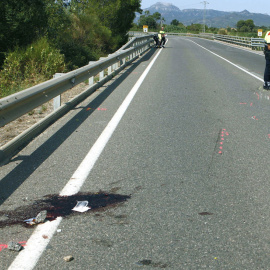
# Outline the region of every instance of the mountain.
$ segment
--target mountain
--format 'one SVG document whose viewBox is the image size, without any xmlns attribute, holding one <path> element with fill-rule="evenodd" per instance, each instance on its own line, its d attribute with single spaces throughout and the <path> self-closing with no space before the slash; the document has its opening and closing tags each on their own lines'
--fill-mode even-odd
<svg viewBox="0 0 270 270">
<path fill-rule="evenodd" d="M 205 9 L 205 22 L 208 27 L 219 27 L 217 28 L 226 27 L 236 27 L 237 22 L 240 20 L 245 20 L 252 19 L 255 25 L 260 26 L 270 26 L 270 16 L 266 14 L 256 13 L 250 13 L 249 11 L 245 10 L 241 12 L 229 12 L 221 11 L 210 9 Z M 152 14 L 158 12 L 162 15 L 160 16 L 165 18 L 165 23 L 170 24 L 173 19 L 177 19 L 177 20 L 185 25 L 189 25 L 198 23 L 201 24 L 203 23 L 204 13 L 204 9 L 187 9 L 181 10 L 177 7 L 172 4 L 168 3 L 157 2 L 157 3 L 143 10 L 148 10 Z M 138 13 L 134 22 L 138 22 L 140 15 Z"/>
</svg>

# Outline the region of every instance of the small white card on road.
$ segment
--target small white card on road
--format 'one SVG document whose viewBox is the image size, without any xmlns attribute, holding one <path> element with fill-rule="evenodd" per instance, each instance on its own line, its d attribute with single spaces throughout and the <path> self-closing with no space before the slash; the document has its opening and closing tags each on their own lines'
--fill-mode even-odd
<svg viewBox="0 0 270 270">
<path fill-rule="evenodd" d="M 72 209 L 73 211 L 82 212 L 80 213 L 84 212 L 88 211 L 88 210 L 92 208 L 90 207 L 88 207 L 88 201 L 77 201 L 77 202 L 76 206 Z"/>
</svg>

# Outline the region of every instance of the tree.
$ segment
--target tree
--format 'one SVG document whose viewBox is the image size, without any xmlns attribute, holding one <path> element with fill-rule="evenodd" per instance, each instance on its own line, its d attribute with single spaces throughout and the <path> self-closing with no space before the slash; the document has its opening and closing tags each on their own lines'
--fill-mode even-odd
<svg viewBox="0 0 270 270">
<path fill-rule="evenodd" d="M 246 26 L 250 28 L 251 31 L 253 31 L 255 27 L 254 21 L 250 19 L 245 21 Z"/>
<path fill-rule="evenodd" d="M 0 39 L 0 43 L 1 51 L 5 52 L 9 49 L 12 49 L 16 46 L 25 46 L 29 44 L 39 36 L 43 35 L 46 30 L 48 21 L 48 17 L 46 13 L 46 6 L 44 0 L 26 0 L 22 1 L 12 0 L 1 0 L 0 8 L 1 12 L 0 30 L 1 34 Z"/>
<path fill-rule="evenodd" d="M 193 32 L 199 32 L 203 29 L 203 25 L 201 24 L 192 24 L 189 26 L 187 26 L 187 30 Z M 207 30 L 207 27 L 206 28 Z"/>
<path fill-rule="evenodd" d="M 171 21 L 171 25 L 178 26 L 179 25 L 179 21 L 176 19 L 175 19 Z"/>
<path fill-rule="evenodd" d="M 240 32 L 250 32 L 254 31 L 255 27 L 254 21 L 250 19 L 245 21 L 243 20 L 241 20 L 237 22 L 237 30 Z"/>
<path fill-rule="evenodd" d="M 88 3 L 87 6 L 88 9 L 92 9 L 92 13 L 94 13 L 99 17 L 100 21 L 105 27 L 109 28 L 112 33 L 113 38 L 117 41 L 120 45 L 124 43 L 129 39 L 127 34 L 129 30 L 132 26 L 133 21 L 135 18 L 135 12 L 143 12 L 140 8 L 140 0 L 83 0 Z M 80 2 L 82 0 L 75 0 Z"/>
<path fill-rule="evenodd" d="M 2 64 L 5 54 L 9 50 L 13 50 L 16 46 L 21 47 L 25 47 L 44 36 L 48 37 L 48 39 L 53 47 L 60 49 L 61 53 L 64 53 L 68 62 L 72 62 L 70 66 L 80 66 L 90 60 L 95 60 L 100 54 L 110 53 L 125 43 L 129 39 L 127 34 L 132 25 L 135 16 L 135 12 L 141 12 L 140 5 L 141 0 L 25 0 L 21 1 L 15 0 L 1 0 L 0 11 L 1 16 L 0 23 L 0 68 Z"/>
<path fill-rule="evenodd" d="M 161 14 L 159 12 L 155 12 L 155 13 L 152 15 L 154 19 L 157 23 L 161 18 Z"/>
<path fill-rule="evenodd" d="M 139 27 L 142 28 L 144 24 L 145 25 L 149 25 L 147 26 L 151 29 L 155 29 L 157 28 L 157 24 L 154 18 L 152 17 L 154 16 L 148 16 L 142 15 L 141 17 L 140 15 L 139 23 Z"/>
<path fill-rule="evenodd" d="M 240 30 L 244 25 L 245 27 L 245 21 L 244 20 L 240 20 L 238 21 L 236 26 L 237 26 L 238 31 L 240 31 Z"/>
</svg>

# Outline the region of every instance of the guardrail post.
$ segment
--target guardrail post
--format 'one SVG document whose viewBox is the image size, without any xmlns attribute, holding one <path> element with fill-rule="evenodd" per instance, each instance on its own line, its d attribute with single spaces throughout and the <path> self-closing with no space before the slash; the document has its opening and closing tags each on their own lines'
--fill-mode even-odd
<svg viewBox="0 0 270 270">
<path fill-rule="evenodd" d="M 105 77 L 104 72 L 104 70 L 100 72 L 99 75 L 99 81 L 103 79 Z M 108 58 L 106 57 L 100 57 L 99 61 L 100 60 L 102 60 Z"/>
<path fill-rule="evenodd" d="M 114 72 L 117 68 L 117 63 L 118 62 L 114 63 L 112 67 L 112 68 Z"/>
<path fill-rule="evenodd" d="M 53 106 L 54 110 L 58 109 L 61 105 L 61 95 L 57 96 L 53 99 Z M 54 74 L 53 78 L 57 78 L 62 76 L 63 75 L 65 74 L 63 73 L 58 73 Z"/>
<path fill-rule="evenodd" d="M 94 76 L 93 76 L 89 78 L 88 81 L 89 86 L 92 86 L 94 83 Z M 96 62 L 94 61 L 90 61 L 89 64 L 90 65 Z"/>
<path fill-rule="evenodd" d="M 108 75 L 110 75 L 113 71 L 113 66 L 109 66 L 108 69 Z M 112 56 L 112 54 L 109 54 L 108 57 Z"/>
<path fill-rule="evenodd" d="M 63 107 L 64 107 L 61 103 L 61 94 L 82 82 L 89 80 L 90 88 L 95 82 L 95 78 L 98 73 L 103 70 L 106 76 L 110 66 L 115 66 L 116 72 L 123 67 L 118 68 L 121 61 L 124 62 L 130 57 L 132 62 L 135 58 L 134 55 L 137 55 L 141 47 L 145 47 L 144 43 L 149 43 L 149 36 L 144 36 L 141 38 L 134 38 L 127 44 L 121 50 L 117 55 L 112 55 L 111 59 L 92 62 L 88 65 L 69 72 L 62 75 L 58 74 L 54 76 L 55 79 L 50 80 L 39 85 L 28 88 L 15 94 L 10 97 L 3 98 L 0 102 L 0 125 L 1 127 L 23 115 L 35 108 L 57 97 L 55 100 L 55 108 L 62 106 L 55 111 L 57 111 Z M 138 46 L 134 47 L 134 45 L 139 43 L 142 43 Z M 61 78 L 57 78 L 57 76 L 61 76 Z M 140 42 L 142 40 L 145 42 Z"/>
</svg>

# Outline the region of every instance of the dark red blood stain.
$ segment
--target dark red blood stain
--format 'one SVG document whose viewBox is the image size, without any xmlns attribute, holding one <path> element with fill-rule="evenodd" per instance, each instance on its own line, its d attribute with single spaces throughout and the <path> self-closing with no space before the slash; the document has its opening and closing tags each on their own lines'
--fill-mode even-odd
<svg viewBox="0 0 270 270">
<path fill-rule="evenodd" d="M 38 216 L 36 215 L 43 210 L 47 210 L 47 217 L 46 219 L 50 221 L 54 220 L 58 217 L 66 217 L 76 215 L 83 214 L 78 212 L 72 210 L 76 205 L 78 201 L 88 201 L 88 205 L 92 209 L 84 213 L 86 214 L 106 209 L 109 207 L 114 207 L 118 204 L 125 201 L 131 197 L 127 195 L 114 194 L 110 194 L 101 191 L 97 193 L 78 193 L 74 195 L 70 196 L 61 196 L 54 194 L 44 196 L 44 199 L 36 201 L 31 205 L 23 206 L 11 211 L 0 211 L 0 217 L 2 216 L 7 219 L 0 221 L 0 228 L 8 226 L 20 224 L 27 227 L 33 227 L 33 226 L 26 224 L 24 220 Z"/>
</svg>

